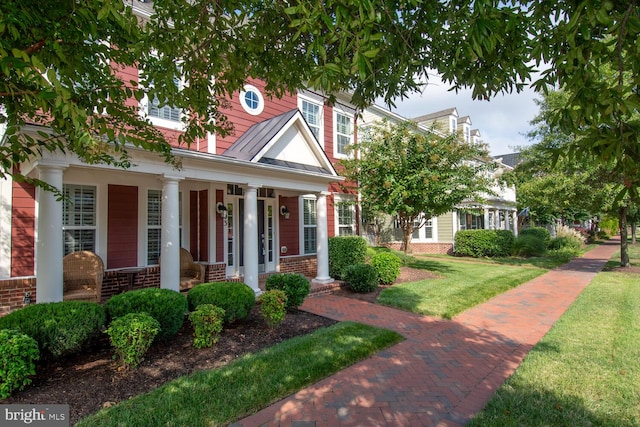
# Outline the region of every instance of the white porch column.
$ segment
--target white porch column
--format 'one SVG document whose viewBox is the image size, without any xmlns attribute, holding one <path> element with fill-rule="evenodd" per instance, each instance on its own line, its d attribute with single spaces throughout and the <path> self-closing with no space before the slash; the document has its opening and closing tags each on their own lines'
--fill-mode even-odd
<svg viewBox="0 0 640 427">
<path fill-rule="evenodd" d="M 161 231 L 160 275 L 160 288 L 169 289 L 179 292 L 180 278 L 180 246 L 179 223 L 179 182 L 182 178 L 170 176 L 165 176 L 162 180 L 163 185 L 162 192 L 161 221 L 162 226 Z"/>
<path fill-rule="evenodd" d="M 491 225 L 489 222 L 489 211 L 488 207 L 485 207 L 484 210 L 484 229 L 492 229 Z"/>
<path fill-rule="evenodd" d="M 58 302 L 63 300 L 63 251 L 64 245 L 62 228 L 63 220 L 63 202 L 57 200 L 54 194 L 41 188 L 37 188 L 37 226 L 35 267 L 36 273 L 36 303 Z M 63 172 L 67 165 L 57 164 L 38 164 L 39 179 L 62 191 L 63 187 Z"/>
<path fill-rule="evenodd" d="M 327 198 L 328 192 L 323 192 L 318 195 L 316 209 L 317 221 L 316 228 L 317 226 L 316 242 L 317 246 L 316 250 L 317 264 L 317 277 L 313 279 L 313 283 L 320 284 L 330 283 L 334 281 L 329 275 L 328 233 L 327 210 Z"/>
<path fill-rule="evenodd" d="M 245 187 L 244 202 L 244 236 L 243 243 L 244 249 L 243 253 L 244 267 L 244 283 L 251 287 L 256 295 L 263 293 L 259 287 L 259 270 L 258 247 L 258 221 L 257 190 L 261 185 L 249 184 Z"/>
<path fill-rule="evenodd" d="M 512 221 L 513 226 L 513 230 L 512 230 L 515 236 L 518 236 L 518 218 L 517 214 L 518 214 L 517 210 L 513 210 L 515 211 L 511 211 Z"/>
</svg>

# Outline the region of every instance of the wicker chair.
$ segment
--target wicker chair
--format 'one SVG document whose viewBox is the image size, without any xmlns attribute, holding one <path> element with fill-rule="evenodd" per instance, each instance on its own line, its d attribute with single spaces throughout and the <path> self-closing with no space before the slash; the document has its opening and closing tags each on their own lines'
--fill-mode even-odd
<svg viewBox="0 0 640 427">
<path fill-rule="evenodd" d="M 93 252 L 87 251 L 80 251 L 70 253 L 63 258 L 63 275 L 64 289 L 63 300 L 77 300 L 97 302 L 101 301 L 102 284 L 104 272 L 104 264 L 101 258 Z"/>
<path fill-rule="evenodd" d="M 205 275 L 205 266 L 201 264 L 194 262 L 193 258 L 189 251 L 181 247 L 180 252 L 180 291 L 186 291 L 198 284 L 203 283 Z"/>
</svg>

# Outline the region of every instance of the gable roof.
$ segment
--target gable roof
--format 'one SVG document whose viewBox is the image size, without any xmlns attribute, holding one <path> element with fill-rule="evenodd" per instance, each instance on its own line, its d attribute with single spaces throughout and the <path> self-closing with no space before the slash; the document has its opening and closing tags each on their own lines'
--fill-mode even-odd
<svg viewBox="0 0 640 427">
<path fill-rule="evenodd" d="M 505 154 L 501 155 L 493 156 L 493 158 L 508 166 L 515 168 L 520 162 L 521 153 L 508 153 L 510 154 Z"/>
<path fill-rule="evenodd" d="M 434 120 L 441 118 L 452 116 L 458 117 L 457 109 L 454 107 L 432 113 L 416 117 L 411 120 L 419 123 L 427 121 Z"/>
<path fill-rule="evenodd" d="M 286 168 L 326 174 L 334 176 L 338 175 L 301 113 L 297 108 L 255 124 L 251 127 L 227 149 L 223 152 L 222 156 L 254 163 L 267 164 Z"/>
</svg>

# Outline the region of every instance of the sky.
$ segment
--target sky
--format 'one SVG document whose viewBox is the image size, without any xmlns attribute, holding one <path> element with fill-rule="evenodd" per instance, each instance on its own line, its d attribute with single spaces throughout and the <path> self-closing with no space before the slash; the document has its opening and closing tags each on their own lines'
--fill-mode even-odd
<svg viewBox="0 0 640 427">
<path fill-rule="evenodd" d="M 539 111 L 533 100 L 539 98 L 528 86 L 523 92 L 502 95 L 498 95 L 489 101 L 472 100 L 470 88 L 458 92 L 448 91 L 449 87 L 440 80 L 438 76 L 432 76 L 422 93 L 416 93 L 400 102 L 396 102 L 396 107 L 392 111 L 407 118 L 411 118 L 455 107 L 460 117 L 469 116 L 472 123 L 472 129 L 478 129 L 484 143 L 488 144 L 491 156 L 512 153 L 518 151 L 517 147 L 533 144 L 525 135 L 532 128 L 529 123 Z"/>
</svg>

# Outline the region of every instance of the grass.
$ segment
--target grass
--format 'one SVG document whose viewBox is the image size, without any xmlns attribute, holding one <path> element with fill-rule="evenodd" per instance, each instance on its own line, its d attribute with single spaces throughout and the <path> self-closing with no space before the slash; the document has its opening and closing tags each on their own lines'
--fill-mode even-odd
<svg viewBox="0 0 640 427">
<path fill-rule="evenodd" d="M 401 336 L 394 332 L 351 322 L 343 322 L 279 344 L 255 354 L 245 356 L 220 369 L 199 372 L 170 382 L 150 392 L 133 398 L 113 407 L 105 409 L 80 421 L 79 426 L 204 426 L 226 425 L 245 416 L 249 415 L 298 390 L 368 357 L 378 351 L 402 340 Z"/>
<path fill-rule="evenodd" d="M 377 301 L 381 304 L 398 308 L 421 314 L 441 317 L 449 319 L 465 310 L 536 277 L 548 271 L 539 267 L 502 265 L 494 263 L 460 261 L 455 259 L 431 259 L 413 258 L 405 261 L 405 265 L 415 268 L 426 269 L 440 275 L 441 278 L 423 280 L 395 285 L 382 291 Z"/>
<path fill-rule="evenodd" d="M 545 426 L 551 425 L 574 426 L 638 426 L 640 422 L 640 342 L 640 275 L 614 270 L 600 272 L 565 314 L 533 349 L 515 373 L 497 392 L 485 408 L 469 425 L 474 426 Z M 640 245 L 634 245 L 631 249 L 632 265 L 640 265 Z M 619 254 L 612 257 L 611 266 L 617 265 Z"/>
</svg>

